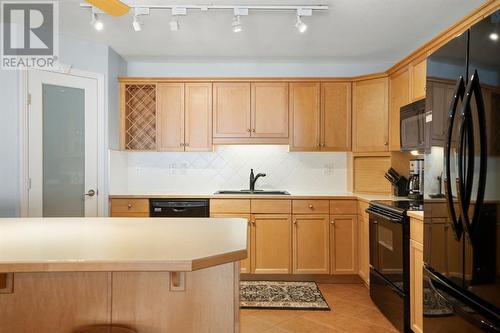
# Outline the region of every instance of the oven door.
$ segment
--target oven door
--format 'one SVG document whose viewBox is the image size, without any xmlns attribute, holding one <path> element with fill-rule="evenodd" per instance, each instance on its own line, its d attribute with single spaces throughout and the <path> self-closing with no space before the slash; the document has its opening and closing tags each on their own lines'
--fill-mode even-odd
<svg viewBox="0 0 500 333">
<path fill-rule="evenodd" d="M 404 279 L 404 266 L 403 223 L 403 219 L 396 219 L 385 217 L 383 215 L 370 212 L 369 216 L 370 240 L 370 266 L 390 282 L 403 291 L 405 290 L 403 283 Z"/>
</svg>

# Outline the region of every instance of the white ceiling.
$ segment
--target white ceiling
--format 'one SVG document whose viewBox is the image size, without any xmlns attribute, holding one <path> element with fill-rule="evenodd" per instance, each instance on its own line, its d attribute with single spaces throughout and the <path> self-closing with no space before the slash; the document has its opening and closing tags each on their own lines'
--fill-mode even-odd
<svg viewBox="0 0 500 333">
<path fill-rule="evenodd" d="M 90 27 L 90 11 L 79 7 L 80 0 L 64 0 L 60 6 L 62 32 L 109 45 L 117 52 L 129 61 L 192 61 L 213 59 L 218 61 L 287 62 L 388 63 L 393 64 L 479 6 L 484 0 L 277 0 L 271 1 L 213 0 L 205 3 L 216 4 L 323 4 L 331 7 L 327 12 L 315 12 L 312 17 L 303 18 L 310 28 L 302 35 L 293 26 L 295 17 L 293 12 L 254 13 L 242 18 L 243 32 L 234 34 L 231 29 L 232 12 L 217 10 L 204 13 L 195 10 L 180 19 L 180 30 L 174 33 L 169 30 L 170 10 L 152 11 L 151 15 L 141 18 L 144 23 L 142 32 L 133 32 L 131 13 L 119 18 L 103 16 L 104 30 L 99 32 Z M 171 4 L 204 3 L 197 1 L 141 0 L 145 3 L 159 2 Z M 128 3 L 133 0 L 123 0 Z"/>
</svg>

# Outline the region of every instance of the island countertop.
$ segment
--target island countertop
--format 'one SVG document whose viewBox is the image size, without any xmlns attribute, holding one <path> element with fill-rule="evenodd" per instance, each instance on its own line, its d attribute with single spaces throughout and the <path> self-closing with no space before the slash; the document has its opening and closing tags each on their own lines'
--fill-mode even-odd
<svg viewBox="0 0 500 333">
<path fill-rule="evenodd" d="M 134 271 L 193 271 L 244 259 L 247 254 L 247 220 L 237 218 L 184 218 L 180 219 L 164 218 L 149 219 L 145 218 L 0 218 L 0 273 L 35 272 Z"/>
</svg>

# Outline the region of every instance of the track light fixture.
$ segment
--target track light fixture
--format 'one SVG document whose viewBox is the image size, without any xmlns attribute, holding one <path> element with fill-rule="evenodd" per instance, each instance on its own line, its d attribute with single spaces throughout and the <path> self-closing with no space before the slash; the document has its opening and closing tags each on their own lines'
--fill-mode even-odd
<svg viewBox="0 0 500 333">
<path fill-rule="evenodd" d="M 133 24 L 134 31 L 138 32 L 142 30 L 142 28 L 141 24 L 138 19 L 137 15 L 134 15 L 133 21 L 132 26 Z"/>
<path fill-rule="evenodd" d="M 98 31 L 99 31 L 103 30 L 104 26 L 102 22 L 102 21 L 99 20 L 96 13 L 92 12 L 92 16 L 90 24 L 91 25 Z"/>
<path fill-rule="evenodd" d="M 243 30 L 242 27 L 240 17 L 239 15 L 235 15 L 233 18 L 232 27 L 233 32 L 237 33 L 242 31 Z"/>
<path fill-rule="evenodd" d="M 177 16 L 172 16 L 172 18 L 170 22 L 169 21 L 170 30 L 173 31 L 178 31 L 179 29 L 179 24 Z"/>
<path fill-rule="evenodd" d="M 308 26 L 302 21 L 301 16 L 297 15 L 295 25 L 296 29 L 297 28 L 300 33 L 304 33 L 307 30 Z"/>
</svg>

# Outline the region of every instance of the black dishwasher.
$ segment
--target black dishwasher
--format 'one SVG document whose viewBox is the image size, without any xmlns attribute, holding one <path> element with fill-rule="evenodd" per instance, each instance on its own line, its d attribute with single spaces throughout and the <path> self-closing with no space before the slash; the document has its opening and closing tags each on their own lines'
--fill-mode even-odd
<svg viewBox="0 0 500 333">
<path fill-rule="evenodd" d="M 185 217 L 209 217 L 209 199 L 150 199 L 150 217 L 176 217 L 180 218 Z"/>
</svg>

